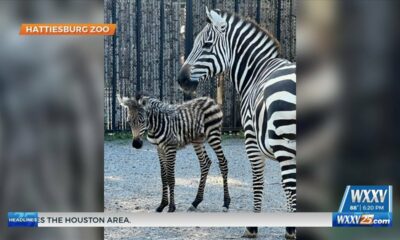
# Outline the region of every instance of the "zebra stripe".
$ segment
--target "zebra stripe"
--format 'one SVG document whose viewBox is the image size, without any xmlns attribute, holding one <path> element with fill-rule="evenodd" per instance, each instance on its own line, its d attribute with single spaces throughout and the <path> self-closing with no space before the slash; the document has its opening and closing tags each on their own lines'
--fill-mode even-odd
<svg viewBox="0 0 400 240">
<path fill-rule="evenodd" d="M 227 212 L 230 202 L 230 198 L 228 188 L 228 168 L 227 161 L 223 152 L 221 144 L 221 132 L 223 113 L 219 105 L 212 99 L 206 97 L 198 98 L 180 105 L 172 105 L 164 103 L 154 98 L 139 96 L 135 99 L 122 98 L 118 97 L 121 105 L 127 108 L 128 112 L 128 121 L 131 127 L 133 139 L 132 146 L 139 149 L 142 145 L 141 137 L 147 131 L 147 139 L 153 144 L 157 145 L 157 150 L 160 162 L 162 186 L 162 199 L 160 204 L 156 211 L 161 213 L 168 204 L 169 206 L 168 212 L 172 212 L 176 210 L 174 199 L 175 176 L 174 175 L 176 154 L 177 150 L 189 144 L 193 145 L 196 154 L 199 160 L 201 173 L 199 185 L 196 197 L 189 210 L 194 211 L 203 199 L 204 192 L 207 176 L 210 168 L 211 162 L 205 149 L 204 142 L 207 141 L 216 154 L 219 162 L 219 166 L 223 179 L 224 201 L 223 210 Z"/>
<path fill-rule="evenodd" d="M 210 78 L 228 69 L 236 90 L 241 98 L 241 119 L 245 135 L 246 152 L 251 164 L 253 177 L 254 212 L 261 212 L 264 184 L 265 157 L 270 158 L 279 162 L 282 177 L 281 182 L 286 196 L 288 212 L 296 211 L 296 72 L 296 65 L 284 59 L 277 58 L 279 54 L 279 43 L 265 30 L 252 21 L 220 10 L 206 11 L 209 22 L 196 38 L 192 51 L 186 60 L 179 74 L 178 81 L 181 87 L 186 91 L 193 91 L 201 80 Z M 246 236 L 256 236 L 258 228 L 248 228 Z M 295 228 L 287 228 L 287 238 L 295 238 Z"/>
</svg>

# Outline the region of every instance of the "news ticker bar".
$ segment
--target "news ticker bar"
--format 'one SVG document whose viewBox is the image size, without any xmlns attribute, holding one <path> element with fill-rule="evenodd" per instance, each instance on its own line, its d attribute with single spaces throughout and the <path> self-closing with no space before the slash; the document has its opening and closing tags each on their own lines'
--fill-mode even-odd
<svg viewBox="0 0 400 240">
<path fill-rule="evenodd" d="M 248 226 L 271 227 L 283 227 L 287 226 L 304 227 L 332 227 L 332 213 L 328 212 L 314 213 L 218 213 L 109 213 L 87 212 L 83 213 L 61 212 L 8 212 L 9 227 L 241 227 Z"/>
<path fill-rule="evenodd" d="M 170 213 L 166 214 L 158 213 L 124 213 L 82 212 L 78 213 L 68 212 L 8 212 L 8 226 L 11 227 L 197 227 L 238 227 L 245 226 L 278 227 L 290 226 L 299 227 L 392 227 L 393 197 L 393 189 L 391 185 L 354 186 L 347 186 L 338 212 L 299 213 Z"/>
</svg>

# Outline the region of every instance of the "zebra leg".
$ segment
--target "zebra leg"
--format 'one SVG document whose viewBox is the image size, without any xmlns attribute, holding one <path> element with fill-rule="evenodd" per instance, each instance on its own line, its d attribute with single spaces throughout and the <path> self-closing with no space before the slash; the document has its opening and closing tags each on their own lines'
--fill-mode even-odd
<svg viewBox="0 0 400 240">
<path fill-rule="evenodd" d="M 228 177 L 227 179 L 228 171 L 228 164 L 222 149 L 221 142 L 221 132 L 219 128 L 218 130 L 211 132 L 208 138 L 209 145 L 212 147 L 217 156 L 219 163 L 219 167 L 222 175 L 223 181 L 224 196 L 224 200 L 223 211 L 226 212 L 228 211 L 231 199 L 230 198 L 228 187 Z"/>
<path fill-rule="evenodd" d="M 168 212 L 173 212 L 176 210 L 174 198 L 175 177 L 174 172 L 175 174 L 175 169 L 176 151 L 176 147 L 172 147 L 166 150 L 166 152 L 165 163 L 167 179 L 169 190 L 169 207 Z"/>
<path fill-rule="evenodd" d="M 156 212 L 162 212 L 164 208 L 168 205 L 168 187 L 165 163 L 164 157 L 165 158 L 164 154 L 162 150 L 158 148 L 158 152 L 160 163 L 161 174 L 162 186 L 162 200 L 159 206 L 156 210 Z"/>
<path fill-rule="evenodd" d="M 246 152 L 251 164 L 252 169 L 253 191 L 253 211 L 256 213 L 260 213 L 261 211 L 263 197 L 264 183 L 264 176 L 265 158 L 259 149 L 255 136 L 247 132 L 245 143 L 246 148 Z M 257 238 L 258 229 L 257 227 L 247 227 L 243 237 L 250 238 Z"/>
<path fill-rule="evenodd" d="M 190 211 L 195 211 L 200 202 L 202 202 L 204 193 L 204 190 L 208 173 L 210 168 L 211 162 L 206 152 L 204 145 L 201 143 L 193 143 L 193 146 L 200 163 L 201 176 L 197 193 L 195 200 L 192 202 L 192 206 L 187 210 Z"/>
<path fill-rule="evenodd" d="M 286 198 L 287 204 L 287 208 L 288 212 L 296 212 L 296 169 L 295 152 L 291 153 L 292 152 L 285 152 L 284 155 L 278 156 L 277 159 L 280 163 L 282 179 L 282 186 L 284 190 Z M 296 239 L 296 231 L 295 227 L 286 227 L 286 231 L 285 238 L 288 239 Z"/>
</svg>

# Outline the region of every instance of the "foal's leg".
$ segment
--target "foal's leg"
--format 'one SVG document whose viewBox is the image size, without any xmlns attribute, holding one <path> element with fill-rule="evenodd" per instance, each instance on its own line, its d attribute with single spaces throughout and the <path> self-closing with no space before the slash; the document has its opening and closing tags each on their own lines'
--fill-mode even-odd
<svg viewBox="0 0 400 240">
<path fill-rule="evenodd" d="M 167 176 L 165 162 L 165 157 L 164 153 L 162 149 L 158 148 L 157 150 L 158 152 L 160 164 L 161 173 L 162 187 L 162 200 L 159 206 L 156 210 L 156 212 L 162 212 L 164 208 L 168 205 L 168 189 Z"/>
<path fill-rule="evenodd" d="M 175 206 L 174 197 L 175 177 L 174 172 L 175 174 L 175 169 L 176 151 L 176 147 L 166 147 L 165 152 L 165 161 L 166 173 L 169 190 L 169 207 L 168 212 L 174 212 L 176 208 Z"/>
<path fill-rule="evenodd" d="M 228 211 L 230 203 L 230 197 L 228 187 L 228 181 L 227 177 L 228 173 L 228 164 L 222 149 L 221 142 L 221 133 L 220 129 L 216 129 L 209 133 L 208 140 L 209 144 L 213 149 L 217 156 L 219 163 L 219 167 L 223 178 L 224 200 L 223 211 Z"/>
<path fill-rule="evenodd" d="M 195 199 L 192 204 L 192 206 L 187 210 L 190 211 L 194 211 L 202 200 L 203 200 L 204 190 L 208 173 L 210 168 L 211 162 L 205 150 L 204 144 L 200 143 L 193 143 L 193 146 L 200 163 L 201 175 L 200 181 L 197 194 Z"/>
</svg>

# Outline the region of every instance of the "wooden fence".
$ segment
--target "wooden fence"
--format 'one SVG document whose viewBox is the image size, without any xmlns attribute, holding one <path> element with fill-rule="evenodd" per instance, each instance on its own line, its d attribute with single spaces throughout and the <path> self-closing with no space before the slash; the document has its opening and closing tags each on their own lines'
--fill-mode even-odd
<svg viewBox="0 0 400 240">
<path fill-rule="evenodd" d="M 116 94 L 127 96 L 132 96 L 140 90 L 169 103 L 178 103 L 183 101 L 184 97 L 177 84 L 177 76 L 185 57 L 190 52 L 195 37 L 205 25 L 205 6 L 237 13 L 245 17 L 249 17 L 255 20 L 262 26 L 270 31 L 281 42 L 283 57 L 295 62 L 296 0 L 145 0 L 105 0 L 104 11 L 105 23 L 117 23 L 117 32 L 115 36 L 105 36 L 105 58 L 104 125 L 105 131 L 112 131 L 125 130 L 129 128 L 126 121 L 126 111 L 120 108 L 116 99 Z M 224 131 L 237 131 L 241 129 L 239 110 L 239 100 L 231 82 L 226 75 L 223 75 L 225 88 L 223 109 L 224 113 Z M 209 96 L 215 98 L 217 80 L 204 82 L 198 86 L 197 96 Z"/>
</svg>

